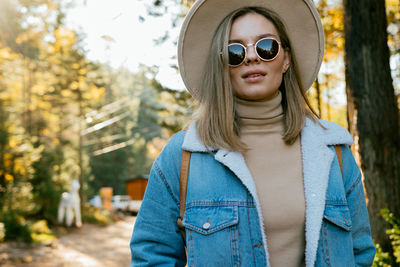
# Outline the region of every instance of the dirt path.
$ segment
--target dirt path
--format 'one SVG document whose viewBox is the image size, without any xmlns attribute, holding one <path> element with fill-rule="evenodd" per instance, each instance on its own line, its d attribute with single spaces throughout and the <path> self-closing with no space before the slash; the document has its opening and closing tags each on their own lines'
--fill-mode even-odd
<svg viewBox="0 0 400 267">
<path fill-rule="evenodd" d="M 130 258 L 129 241 L 132 233 L 135 217 L 126 217 L 125 219 L 107 227 L 85 224 L 79 229 L 75 229 L 55 242 L 51 246 L 37 245 L 30 245 L 14 243 L 0 243 L 0 266 L 18 266 L 25 267 L 27 266 L 38 267 L 100 267 L 105 266 L 110 267 L 129 266 Z"/>
</svg>

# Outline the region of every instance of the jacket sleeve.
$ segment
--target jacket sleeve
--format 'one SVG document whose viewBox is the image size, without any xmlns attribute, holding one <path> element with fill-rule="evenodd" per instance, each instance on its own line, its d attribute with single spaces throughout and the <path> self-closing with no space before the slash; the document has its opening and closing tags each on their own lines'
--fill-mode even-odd
<svg viewBox="0 0 400 267">
<path fill-rule="evenodd" d="M 178 153 L 172 154 L 166 152 L 155 161 L 151 170 L 146 192 L 139 212 L 136 220 L 130 244 L 131 252 L 131 267 L 136 266 L 185 266 L 186 262 L 186 256 L 183 240 L 176 222 L 179 215 L 179 183 L 179 175 L 177 175 L 177 164 L 171 163 L 178 157 Z M 172 177 L 173 184 L 167 179 Z M 165 167 L 164 172 L 162 167 Z"/>
<path fill-rule="evenodd" d="M 360 171 L 357 165 L 350 149 L 346 146 L 342 148 L 343 160 L 343 173 L 345 181 L 346 194 L 347 200 L 351 215 L 352 225 L 353 249 L 356 266 L 371 266 L 373 261 L 376 250 L 372 239 L 368 214 L 362 180 Z"/>
</svg>

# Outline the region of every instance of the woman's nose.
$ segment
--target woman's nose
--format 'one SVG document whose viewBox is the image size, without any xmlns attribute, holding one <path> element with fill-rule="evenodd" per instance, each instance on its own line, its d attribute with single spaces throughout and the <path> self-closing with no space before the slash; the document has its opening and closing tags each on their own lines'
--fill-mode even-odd
<svg viewBox="0 0 400 267">
<path fill-rule="evenodd" d="M 245 64 L 250 64 L 252 62 L 259 63 L 260 61 L 260 60 L 257 54 L 255 48 L 256 50 L 255 44 L 249 44 L 247 47 L 246 55 Z"/>
</svg>

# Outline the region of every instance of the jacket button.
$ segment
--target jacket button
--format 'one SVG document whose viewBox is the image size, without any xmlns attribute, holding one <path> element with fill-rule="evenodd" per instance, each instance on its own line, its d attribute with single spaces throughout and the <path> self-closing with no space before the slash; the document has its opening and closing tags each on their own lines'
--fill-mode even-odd
<svg viewBox="0 0 400 267">
<path fill-rule="evenodd" d="M 208 230 L 210 226 L 210 224 L 211 223 L 207 222 L 203 224 L 203 229 Z"/>
</svg>

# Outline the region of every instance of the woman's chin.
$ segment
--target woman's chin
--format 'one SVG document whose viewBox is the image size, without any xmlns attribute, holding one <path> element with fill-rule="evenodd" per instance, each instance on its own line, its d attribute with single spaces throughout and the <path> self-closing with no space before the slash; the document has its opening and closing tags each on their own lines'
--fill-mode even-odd
<svg viewBox="0 0 400 267">
<path fill-rule="evenodd" d="M 240 92 L 240 94 L 237 94 L 237 97 L 244 100 L 254 101 L 258 101 L 267 100 L 272 98 L 276 95 L 277 89 L 275 90 L 268 90 L 262 89 L 264 90 L 259 90 L 249 89 L 244 92 Z"/>
</svg>

